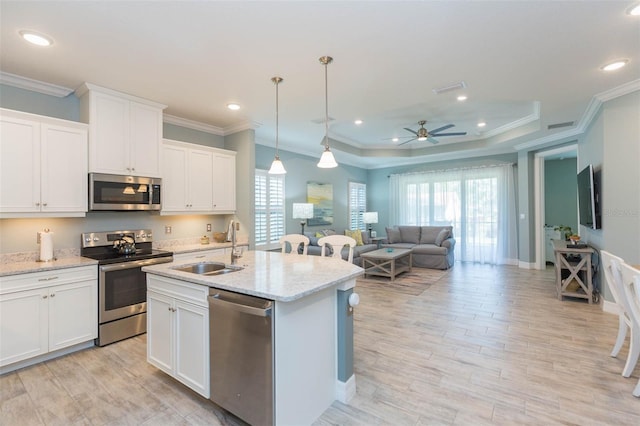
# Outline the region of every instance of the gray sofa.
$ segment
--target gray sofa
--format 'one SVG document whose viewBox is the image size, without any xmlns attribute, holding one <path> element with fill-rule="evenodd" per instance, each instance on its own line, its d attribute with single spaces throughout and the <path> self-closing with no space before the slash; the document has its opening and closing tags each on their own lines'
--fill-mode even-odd
<svg viewBox="0 0 640 426">
<path fill-rule="evenodd" d="M 444 270 L 453 267 L 454 263 L 454 254 L 455 240 L 453 236 L 452 226 L 398 226 L 390 228 L 386 228 L 387 238 L 380 243 L 382 247 L 404 248 L 412 250 L 412 262 L 413 266 Z"/>
<path fill-rule="evenodd" d="M 355 245 L 353 256 L 353 263 L 359 266 L 362 266 L 361 254 L 378 249 L 377 248 L 377 244 L 370 242 L 368 232 L 363 231 L 362 234 L 363 245 Z M 316 237 L 316 232 L 306 232 L 303 234 L 310 239 L 307 254 L 321 256 L 321 248 L 318 244 L 318 240 L 322 237 Z M 348 258 L 348 249 L 343 247 L 341 254 L 342 258 L 346 261 Z M 336 231 L 330 230 L 324 230 L 320 232 L 324 235 L 334 235 Z M 329 250 L 328 256 L 333 253 L 333 248 L 328 246 Z"/>
</svg>

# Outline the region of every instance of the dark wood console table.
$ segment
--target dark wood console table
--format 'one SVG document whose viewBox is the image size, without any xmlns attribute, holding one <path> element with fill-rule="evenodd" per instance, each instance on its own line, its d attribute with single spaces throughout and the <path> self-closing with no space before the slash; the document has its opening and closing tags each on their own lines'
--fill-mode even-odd
<svg viewBox="0 0 640 426">
<path fill-rule="evenodd" d="M 591 260 L 594 249 L 588 246 L 583 248 L 578 248 L 572 247 L 571 243 L 561 240 L 553 239 L 553 243 L 555 256 L 556 284 L 558 297 L 561 301 L 563 296 L 587 299 L 589 304 L 593 303 L 592 265 Z M 568 277 L 562 279 L 562 271 L 568 271 Z"/>
</svg>

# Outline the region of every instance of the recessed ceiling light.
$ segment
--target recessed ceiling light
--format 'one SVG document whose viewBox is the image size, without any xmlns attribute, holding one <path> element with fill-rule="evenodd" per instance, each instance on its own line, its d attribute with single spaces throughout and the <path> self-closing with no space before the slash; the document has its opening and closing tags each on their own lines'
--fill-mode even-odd
<svg viewBox="0 0 640 426">
<path fill-rule="evenodd" d="M 626 13 L 633 16 L 640 16 L 640 2 L 639 2 L 632 5 L 628 8 Z"/>
<path fill-rule="evenodd" d="M 229 103 L 228 105 L 227 103 L 227 108 L 231 110 L 235 111 L 240 109 L 240 105 L 236 103 Z"/>
<path fill-rule="evenodd" d="M 486 126 L 486 122 L 478 122 L 477 125 L 479 127 L 484 127 Z"/>
<path fill-rule="evenodd" d="M 363 124 L 363 121 L 361 119 L 357 119 L 353 122 L 357 125 L 359 125 Z"/>
<path fill-rule="evenodd" d="M 629 61 L 628 59 L 620 59 L 605 65 L 601 67 L 602 70 L 607 71 L 613 71 L 621 68 L 625 66 Z"/>
<path fill-rule="evenodd" d="M 467 100 L 467 96 L 465 95 L 459 95 L 457 98 L 458 101 L 463 101 Z"/>
<path fill-rule="evenodd" d="M 49 37 L 45 35 L 33 31 L 25 30 L 20 30 L 19 33 L 23 39 L 33 44 L 44 47 L 49 46 L 53 44 L 53 40 Z"/>
<path fill-rule="evenodd" d="M 393 139 L 392 137 L 392 142 L 398 142 L 399 140 L 399 138 L 398 137 L 394 137 Z"/>
</svg>

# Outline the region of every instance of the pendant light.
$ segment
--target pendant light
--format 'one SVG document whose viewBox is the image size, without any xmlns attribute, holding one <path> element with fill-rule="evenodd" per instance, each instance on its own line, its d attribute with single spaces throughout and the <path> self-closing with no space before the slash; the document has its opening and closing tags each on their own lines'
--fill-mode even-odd
<svg viewBox="0 0 640 426">
<path fill-rule="evenodd" d="M 329 56 L 324 56 L 319 58 L 320 63 L 324 65 L 325 69 L 325 139 L 325 149 L 317 166 L 317 167 L 322 168 L 334 168 L 338 166 L 338 165 L 329 147 L 328 125 L 329 121 L 328 108 L 328 90 L 327 67 L 333 60 L 333 58 Z"/>
<path fill-rule="evenodd" d="M 286 174 L 286 171 L 281 160 L 280 159 L 278 154 L 279 134 L 278 109 L 278 85 L 284 80 L 280 77 L 274 77 L 270 79 L 276 85 L 276 148 L 275 157 L 272 163 L 271 167 L 268 172 L 270 174 Z"/>
</svg>

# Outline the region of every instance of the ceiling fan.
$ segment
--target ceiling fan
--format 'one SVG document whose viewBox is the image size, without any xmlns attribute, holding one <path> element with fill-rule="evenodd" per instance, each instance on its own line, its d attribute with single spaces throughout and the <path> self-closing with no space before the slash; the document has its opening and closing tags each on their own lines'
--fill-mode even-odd
<svg viewBox="0 0 640 426">
<path fill-rule="evenodd" d="M 415 131 L 409 128 L 403 128 L 416 136 L 397 145 L 399 146 L 405 144 L 414 140 L 423 141 L 427 140 L 433 144 L 439 143 L 440 142 L 433 137 L 448 136 L 462 136 L 468 134 L 465 132 L 461 132 L 439 133 L 445 130 L 454 127 L 454 124 L 449 124 L 433 130 L 428 132 L 424 125 L 426 124 L 426 120 L 422 120 L 417 123 L 421 126 L 417 131 Z"/>
</svg>

